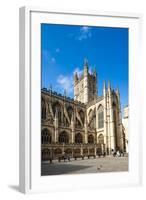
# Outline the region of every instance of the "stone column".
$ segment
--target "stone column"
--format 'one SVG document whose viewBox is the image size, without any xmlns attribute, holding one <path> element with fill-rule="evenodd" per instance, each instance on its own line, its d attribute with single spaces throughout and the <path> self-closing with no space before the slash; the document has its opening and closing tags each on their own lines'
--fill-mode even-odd
<svg viewBox="0 0 146 200">
<path fill-rule="evenodd" d="M 109 129 L 110 133 L 110 148 L 115 150 L 115 134 L 114 119 L 113 113 L 112 102 L 112 98 L 110 84 L 108 87 L 109 102 L 109 117 L 110 115 L 109 120 L 109 127 L 110 131 Z"/>
<path fill-rule="evenodd" d="M 85 120 L 85 126 L 84 124 L 85 130 L 85 139 L 84 137 L 85 141 L 85 144 L 89 143 L 88 142 L 88 127 L 87 123 L 88 125 L 87 119 L 87 115 L 86 113 Z"/>
<path fill-rule="evenodd" d="M 75 141 L 74 136 L 75 138 L 75 129 L 74 116 L 72 114 L 71 121 L 71 143 L 74 143 Z"/>
<path fill-rule="evenodd" d="M 104 136 L 105 150 L 107 155 L 109 152 L 109 144 L 108 140 L 109 138 L 109 134 L 107 124 L 107 94 L 106 87 L 106 83 L 104 82 L 103 90 L 104 102 Z"/>
<path fill-rule="evenodd" d="M 58 142 L 58 114 L 57 110 L 56 110 L 54 122 L 55 128 L 55 135 L 54 142 Z"/>
<path fill-rule="evenodd" d="M 94 148 L 95 152 L 95 157 L 96 155 L 96 144 Z"/>
</svg>

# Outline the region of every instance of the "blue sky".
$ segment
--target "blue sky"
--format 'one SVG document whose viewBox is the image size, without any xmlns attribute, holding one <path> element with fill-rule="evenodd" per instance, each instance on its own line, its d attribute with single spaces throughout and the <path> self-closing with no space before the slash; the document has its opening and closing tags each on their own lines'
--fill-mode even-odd
<svg viewBox="0 0 146 200">
<path fill-rule="evenodd" d="M 102 27 L 80 26 L 63 25 L 47 24 L 41 24 L 41 45 L 42 79 L 42 88 L 44 87 L 49 88 L 51 84 L 53 90 L 63 94 L 65 89 L 66 89 L 67 96 L 73 97 L 73 75 L 75 71 L 81 74 L 83 70 L 84 58 L 87 58 L 89 63 L 89 70 L 92 72 L 95 66 L 97 72 L 98 78 L 98 94 L 102 96 L 103 83 L 105 79 L 106 83 L 110 80 L 112 88 L 116 89 L 118 87 L 120 91 L 122 108 L 128 104 L 128 28 L 114 28 Z"/>
</svg>

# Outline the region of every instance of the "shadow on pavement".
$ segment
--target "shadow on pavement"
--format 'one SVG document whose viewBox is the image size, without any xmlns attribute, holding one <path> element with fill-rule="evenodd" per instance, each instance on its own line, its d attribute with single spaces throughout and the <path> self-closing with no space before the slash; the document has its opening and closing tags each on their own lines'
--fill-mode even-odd
<svg viewBox="0 0 146 200">
<path fill-rule="evenodd" d="M 56 175 L 67 174 L 73 172 L 77 172 L 75 171 L 81 170 L 92 167 L 93 166 L 87 166 L 77 165 L 73 165 L 63 164 L 59 165 L 49 164 L 42 164 L 41 174 L 42 176 L 47 175 Z"/>
</svg>

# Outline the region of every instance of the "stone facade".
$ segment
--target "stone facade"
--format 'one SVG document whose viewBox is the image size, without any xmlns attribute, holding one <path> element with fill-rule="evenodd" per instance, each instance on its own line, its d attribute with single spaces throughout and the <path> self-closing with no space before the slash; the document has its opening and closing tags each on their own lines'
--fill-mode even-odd
<svg viewBox="0 0 146 200">
<path fill-rule="evenodd" d="M 114 150 L 118 150 L 125 151 L 125 142 L 123 139 L 123 133 L 120 103 L 120 95 L 118 90 L 113 90 L 110 85 L 109 81 L 107 88 L 105 83 L 104 83 L 102 96 L 98 96 L 97 89 L 97 78 L 96 71 L 89 73 L 87 60 L 84 65 L 84 71 L 82 76 L 80 77 L 75 73 L 74 80 L 74 99 L 67 97 L 52 91 L 53 90 L 42 89 L 41 94 L 41 116 L 42 118 L 41 123 L 41 128 L 42 160 L 46 160 L 50 158 L 55 159 L 62 155 L 66 154 L 70 156 L 75 158 L 79 157 L 92 156 L 100 155 L 104 153 L 109 154 Z"/>
<path fill-rule="evenodd" d="M 128 129 L 129 115 L 129 106 L 127 106 L 124 108 L 124 112 L 122 120 L 123 130 L 123 137 L 125 141 L 125 147 L 124 148 L 127 153 L 128 153 L 128 140 L 129 142 L 128 133 Z"/>
</svg>

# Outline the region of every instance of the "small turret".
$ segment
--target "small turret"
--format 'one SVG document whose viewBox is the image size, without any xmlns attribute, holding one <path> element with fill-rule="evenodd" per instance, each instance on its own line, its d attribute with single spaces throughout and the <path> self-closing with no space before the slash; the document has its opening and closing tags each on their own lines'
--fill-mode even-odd
<svg viewBox="0 0 146 200">
<path fill-rule="evenodd" d="M 117 88 L 116 91 L 117 96 L 119 97 L 120 95 L 119 88 Z"/>
<path fill-rule="evenodd" d="M 109 80 L 108 83 L 108 90 L 111 90 L 111 85 Z"/>
<path fill-rule="evenodd" d="M 109 80 L 108 82 L 108 93 L 110 97 L 111 95 L 111 85 Z"/>
<path fill-rule="evenodd" d="M 117 88 L 115 94 L 116 92 L 117 99 L 118 97 L 119 109 L 121 107 L 120 104 L 120 95 L 119 88 Z"/>
<path fill-rule="evenodd" d="M 85 57 L 84 62 L 84 76 L 87 76 L 88 74 L 88 61 Z"/>
<path fill-rule="evenodd" d="M 94 70 L 93 74 L 96 79 L 97 73 L 96 72 L 96 68 L 94 66 Z"/>
<path fill-rule="evenodd" d="M 67 92 L 65 88 L 64 90 L 64 97 L 68 96 L 67 95 Z"/>
<path fill-rule="evenodd" d="M 104 80 L 103 87 L 103 95 L 105 98 L 106 94 L 106 82 Z"/>
<path fill-rule="evenodd" d="M 76 71 L 74 75 L 74 82 L 77 83 L 78 79 L 78 75 Z"/>
</svg>

